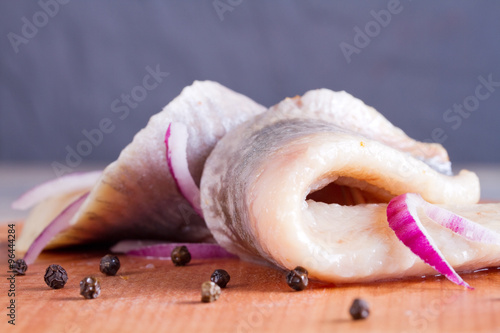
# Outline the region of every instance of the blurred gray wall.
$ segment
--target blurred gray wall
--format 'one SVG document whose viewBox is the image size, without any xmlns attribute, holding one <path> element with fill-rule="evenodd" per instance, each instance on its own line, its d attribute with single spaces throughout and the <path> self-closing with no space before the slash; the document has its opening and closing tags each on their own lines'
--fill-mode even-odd
<svg viewBox="0 0 500 333">
<path fill-rule="evenodd" d="M 447 148 L 454 162 L 500 162 L 500 3 L 495 1 L 350 1 L 259 1 L 251 0 L 167 1 L 96 1 L 42 0 L 37 1 L 1 1 L 0 9 L 0 161 L 40 161 L 48 166 L 55 161 L 64 164 L 68 152 L 102 126 L 102 138 L 97 134 L 90 149 L 83 162 L 114 160 L 139 129 L 145 126 L 150 116 L 158 111 L 194 80 L 215 80 L 269 107 L 284 98 L 322 87 L 347 91 L 375 107 L 394 123 L 416 139 L 440 142 Z"/>
</svg>

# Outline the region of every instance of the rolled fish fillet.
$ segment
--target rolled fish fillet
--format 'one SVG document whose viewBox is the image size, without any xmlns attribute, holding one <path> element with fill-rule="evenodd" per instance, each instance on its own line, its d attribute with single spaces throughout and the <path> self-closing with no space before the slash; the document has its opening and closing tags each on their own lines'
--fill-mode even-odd
<svg viewBox="0 0 500 333">
<path fill-rule="evenodd" d="M 436 274 L 435 270 L 426 264 L 401 243 L 388 225 L 386 214 L 387 203 L 395 196 L 409 192 L 419 193 L 426 201 L 438 204 L 495 231 L 500 231 L 500 204 L 475 204 L 479 199 L 479 183 L 476 174 L 465 170 L 453 176 L 446 152 L 440 145 L 422 143 L 412 140 L 372 108 L 344 92 L 335 92 L 323 89 L 308 92 L 301 98 L 288 99 L 230 132 L 218 143 L 206 162 L 201 183 L 201 203 L 206 222 L 217 242 L 230 251 L 247 260 L 268 262 L 286 269 L 301 265 L 308 270 L 311 277 L 335 283 L 372 281 L 376 280 Z M 450 264 L 458 270 L 471 270 L 500 264 L 500 246 L 469 241 L 421 216 L 422 222 Z"/>
<path fill-rule="evenodd" d="M 207 81 L 195 81 L 192 85 L 184 88 L 181 94 L 165 107 L 162 111 L 151 118 L 147 126 L 134 137 L 133 142 L 124 149 L 117 160 L 105 168 L 102 174 L 89 186 L 60 192 L 59 197 L 50 197 L 40 203 L 28 218 L 16 249 L 25 253 L 46 227 L 69 208 L 76 211 L 68 222 L 68 227 L 53 238 L 46 248 L 92 242 L 113 242 L 124 239 L 156 239 L 176 241 L 214 241 L 202 218 L 195 213 L 189 204 L 179 192 L 167 166 L 164 142 L 165 133 L 170 123 L 175 122 L 183 123 L 187 127 L 189 138 L 187 145 L 187 157 L 191 174 L 198 185 L 200 180 L 204 162 L 217 141 L 237 125 L 267 109 L 246 97 L 215 82 Z M 89 193 L 85 200 L 80 199 L 85 193 Z"/>
</svg>

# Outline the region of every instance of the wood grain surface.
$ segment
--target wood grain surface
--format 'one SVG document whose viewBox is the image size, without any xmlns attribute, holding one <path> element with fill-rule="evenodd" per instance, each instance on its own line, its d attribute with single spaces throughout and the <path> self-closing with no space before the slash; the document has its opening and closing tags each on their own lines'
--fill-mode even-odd
<svg viewBox="0 0 500 333">
<path fill-rule="evenodd" d="M 282 271 L 233 259 L 194 260 L 186 267 L 176 267 L 169 261 L 120 256 L 121 268 L 117 276 L 109 277 L 99 273 L 99 259 L 108 251 L 94 248 L 43 253 L 36 262 L 30 266 L 25 276 L 17 276 L 15 282 L 16 326 L 8 324 L 9 286 L 7 260 L 7 226 L 0 227 L 0 239 L 2 255 L 1 288 L 1 300 L 2 315 L 1 332 L 65 332 L 72 333 L 95 332 L 491 332 L 500 331 L 500 271 L 496 268 L 462 275 L 476 290 L 469 291 L 454 285 L 442 277 L 437 277 L 357 285 L 336 286 L 313 282 L 306 291 L 296 292 L 287 286 Z M 200 286 L 218 268 L 227 269 L 232 279 L 217 302 L 200 303 Z M 61 265 L 68 271 L 69 279 L 64 289 L 52 290 L 44 282 L 43 278 L 46 267 L 54 262 Z M 87 275 L 94 275 L 100 278 L 102 289 L 100 298 L 88 300 L 79 295 L 79 281 Z M 350 305 L 355 297 L 363 298 L 370 303 L 371 313 L 367 320 L 353 321 L 347 313 Z M 16 235 L 20 234 L 20 224 L 16 223 Z"/>
</svg>

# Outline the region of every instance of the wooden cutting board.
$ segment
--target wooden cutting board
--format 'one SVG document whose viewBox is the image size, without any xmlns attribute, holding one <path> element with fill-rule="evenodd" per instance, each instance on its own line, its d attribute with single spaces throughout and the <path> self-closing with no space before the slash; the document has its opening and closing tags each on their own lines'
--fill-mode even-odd
<svg viewBox="0 0 500 333">
<path fill-rule="evenodd" d="M 1 275 L 1 332 L 62 332 L 73 333 L 98 332 L 333 332 L 500 332 L 500 269 L 492 269 L 462 275 L 476 290 L 465 290 L 440 277 L 359 285 L 336 286 L 313 282 L 306 291 L 295 292 L 286 285 L 283 272 L 272 268 L 232 259 L 194 260 L 186 267 L 176 267 L 169 261 L 120 256 L 122 266 L 117 276 L 107 277 L 99 273 L 99 260 L 107 251 L 102 249 L 86 249 L 58 252 L 44 252 L 28 270 L 26 275 L 15 278 L 15 327 L 8 324 L 9 286 L 7 269 L 7 225 L 0 228 L 2 270 Z M 232 279 L 218 301 L 211 303 L 200 303 L 200 286 L 218 268 L 227 269 Z M 62 265 L 68 271 L 69 279 L 64 289 L 52 290 L 44 282 L 43 278 L 46 267 L 54 263 Z M 87 300 L 79 295 L 79 281 L 87 275 L 94 275 L 100 278 L 102 289 L 99 299 Z M 353 321 L 347 311 L 355 297 L 363 298 L 370 303 L 371 313 L 367 320 Z M 16 224 L 18 237 L 21 225 Z"/>
</svg>

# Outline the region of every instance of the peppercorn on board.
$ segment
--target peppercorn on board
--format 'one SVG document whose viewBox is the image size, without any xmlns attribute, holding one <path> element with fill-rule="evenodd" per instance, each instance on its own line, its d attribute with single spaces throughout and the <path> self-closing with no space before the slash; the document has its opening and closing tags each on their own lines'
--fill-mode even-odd
<svg viewBox="0 0 500 333">
<path fill-rule="evenodd" d="M 120 256 L 121 267 L 116 276 L 106 276 L 99 271 L 99 260 L 108 250 L 87 248 L 82 250 L 46 251 L 28 269 L 25 276 L 15 276 L 15 327 L 7 323 L 8 316 L 2 315 L 1 332 L 96 332 L 102 330 L 109 332 L 137 332 L 146 329 L 150 332 L 378 332 L 427 332 L 431 331 L 456 332 L 492 332 L 500 326 L 500 288 L 500 274 L 496 268 L 463 275 L 476 289 L 472 292 L 448 282 L 444 277 L 337 286 L 312 281 L 306 290 L 297 293 L 286 285 L 285 273 L 274 268 L 233 259 L 194 260 L 184 267 L 176 267 L 169 261 Z M 214 269 L 226 269 L 231 275 L 231 280 L 217 301 L 210 303 L 201 303 L 201 284 L 209 279 Z M 59 264 L 68 272 L 68 282 L 61 290 L 50 289 L 44 281 L 45 268 L 51 264 Z M 7 225 L 1 225 L 0 232 L 2 259 L 2 307 L 6 314 L 8 283 L 7 264 Z M 95 275 L 101 280 L 101 295 L 95 299 L 84 299 L 79 293 L 79 281 L 88 275 Z M 370 315 L 366 320 L 353 321 L 349 314 L 349 308 L 354 298 L 364 298 L 370 305 Z M 21 231 L 22 223 L 16 223 L 16 235 Z"/>
<path fill-rule="evenodd" d="M 500 205 L 476 206 L 480 191 L 478 178 L 474 172 L 463 170 L 454 176 L 446 149 L 439 144 L 419 142 L 409 137 L 376 110 L 348 93 L 319 89 L 283 101 L 267 110 L 250 99 L 214 82 L 203 81 L 187 87 L 159 113 L 153 116 L 148 124 L 103 172 L 64 177 L 38 186 L 14 202 L 13 207 L 24 208 L 34 207 L 18 243 L 19 250 L 28 264 L 34 262 L 41 250 L 66 245 L 116 241 L 132 238 L 159 239 L 163 241 L 214 242 L 243 259 L 268 262 L 285 269 L 304 266 L 312 277 L 334 283 L 354 283 L 432 274 L 436 270 L 457 283 L 467 285 L 453 269 L 471 270 L 500 265 L 500 210 Z M 389 216 L 389 206 L 400 207 L 395 201 L 405 203 L 405 193 L 417 193 L 430 203 L 448 205 L 438 213 L 454 223 L 423 226 L 414 211 L 424 205 L 425 201 L 414 207 L 415 200 L 408 202 L 413 207 Z M 85 186 L 74 186 L 78 177 L 94 180 Z M 419 234 L 418 243 L 411 237 Z M 467 221 L 456 214 L 466 215 Z"/>
</svg>

